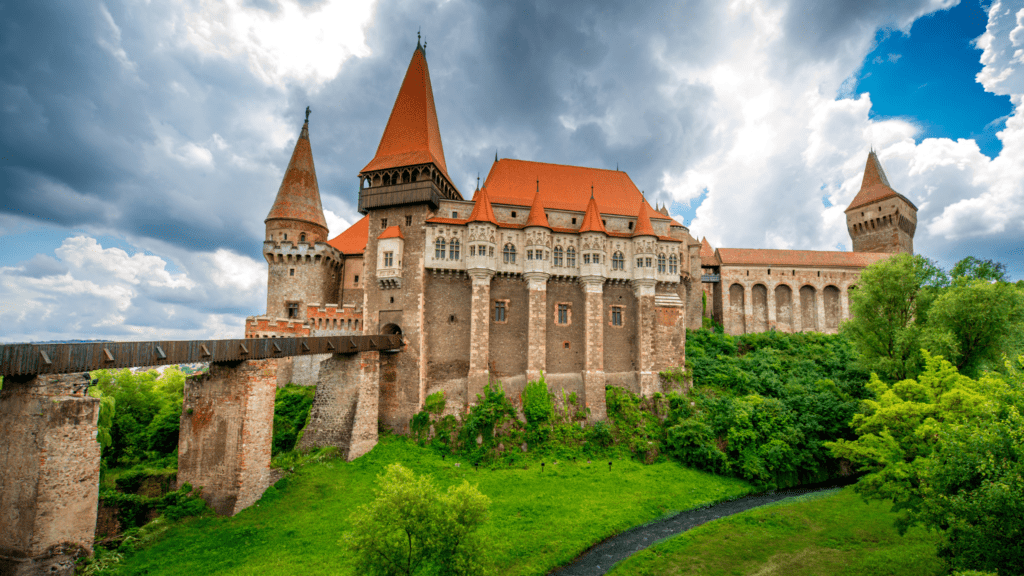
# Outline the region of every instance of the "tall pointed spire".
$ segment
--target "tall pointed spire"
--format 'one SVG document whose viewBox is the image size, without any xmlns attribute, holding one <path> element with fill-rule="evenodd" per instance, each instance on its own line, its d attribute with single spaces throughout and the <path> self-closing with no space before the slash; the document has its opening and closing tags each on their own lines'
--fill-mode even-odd
<svg viewBox="0 0 1024 576">
<path fill-rule="evenodd" d="M 417 45 L 374 158 L 365 166 L 361 172 L 429 163 L 433 163 L 447 176 L 447 171 L 425 52 L 418 39 Z"/>
<path fill-rule="evenodd" d="M 545 212 L 541 199 L 539 188 L 539 179 L 537 185 L 537 189 L 529 214 L 525 227 L 536 226 L 550 228 L 550 225 Z"/>
<path fill-rule="evenodd" d="M 497 224 L 489 198 L 486 186 L 477 191 L 473 198 L 474 204 L 473 210 L 467 222 L 489 222 L 493 224 Z"/>
<path fill-rule="evenodd" d="M 640 207 L 637 218 L 637 223 L 633 235 L 634 237 L 641 236 L 657 236 L 650 221 L 650 212 L 654 212 L 646 200 L 643 200 Z"/>
<path fill-rule="evenodd" d="M 580 229 L 580 233 L 587 232 L 601 232 L 607 234 L 606 230 L 597 207 L 597 204 L 593 194 L 593 186 L 591 192 L 591 197 L 588 203 L 583 222 Z"/>
<path fill-rule="evenodd" d="M 268 223 L 272 220 L 286 220 L 308 222 L 323 228 L 323 235 L 326 241 L 327 226 L 322 207 L 309 138 L 307 115 L 286 170 L 274 203 L 265 221 Z"/>
<path fill-rule="evenodd" d="M 882 166 L 875 152 L 870 150 L 865 167 L 861 188 L 858 193 L 848 206 L 847 211 L 860 207 L 873 202 L 899 196 L 897 192 L 892 189 Z"/>
</svg>

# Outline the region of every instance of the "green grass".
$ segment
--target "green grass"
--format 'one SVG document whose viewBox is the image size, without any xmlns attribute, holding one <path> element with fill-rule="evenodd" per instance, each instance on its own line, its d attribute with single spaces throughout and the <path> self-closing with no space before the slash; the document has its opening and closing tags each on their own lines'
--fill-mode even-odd
<svg viewBox="0 0 1024 576">
<path fill-rule="evenodd" d="M 921 528 L 914 528 L 901 538 L 893 526 L 894 515 L 888 512 L 888 505 L 873 501 L 867 504 L 848 487 L 840 491 L 805 496 L 796 500 L 766 506 L 715 521 L 666 540 L 619 563 L 609 574 L 614 576 L 679 575 L 744 575 L 929 576 L 945 574 L 944 567 L 934 552 L 938 536 Z"/>
<path fill-rule="evenodd" d="M 133 554 L 117 573 L 205 575 L 224 574 L 350 574 L 342 539 L 352 510 L 371 499 L 377 476 L 388 463 L 400 462 L 418 474 L 430 474 L 441 488 L 467 479 L 491 499 L 489 522 L 482 529 L 498 575 L 542 574 L 569 561 L 594 543 L 628 528 L 679 511 L 748 493 L 752 487 L 741 480 L 719 477 L 666 462 L 646 466 L 632 460 L 615 460 L 610 473 L 607 461 L 547 464 L 543 473 L 537 461 L 525 469 L 478 469 L 450 457 L 444 461 L 435 453 L 401 437 L 384 437 L 374 450 L 355 461 L 329 460 L 304 466 L 268 490 L 260 502 L 232 518 L 198 518 L 169 528 L 154 544 Z"/>
</svg>

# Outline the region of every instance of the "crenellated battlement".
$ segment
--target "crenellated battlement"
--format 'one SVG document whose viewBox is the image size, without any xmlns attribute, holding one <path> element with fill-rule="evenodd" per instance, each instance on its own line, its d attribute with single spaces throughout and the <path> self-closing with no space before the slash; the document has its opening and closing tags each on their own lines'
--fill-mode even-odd
<svg viewBox="0 0 1024 576">
<path fill-rule="evenodd" d="M 289 241 L 278 242 L 272 241 L 264 241 L 263 254 L 269 264 L 279 263 L 284 264 L 319 264 L 336 268 L 342 266 L 342 254 L 329 244 L 318 242 L 314 244 L 304 243 L 293 243 Z"/>
<path fill-rule="evenodd" d="M 246 318 L 245 329 L 245 338 L 297 337 L 302 336 L 310 336 L 310 329 L 305 322 L 299 319 L 273 318 L 266 316 L 251 316 Z"/>
</svg>

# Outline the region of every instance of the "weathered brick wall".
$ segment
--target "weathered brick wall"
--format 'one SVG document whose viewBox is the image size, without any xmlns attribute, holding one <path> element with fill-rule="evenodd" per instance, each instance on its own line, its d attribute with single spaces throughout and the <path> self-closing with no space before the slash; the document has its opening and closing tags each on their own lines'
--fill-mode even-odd
<svg viewBox="0 0 1024 576">
<path fill-rule="evenodd" d="M 546 373 L 554 374 L 569 373 L 581 373 L 585 368 L 585 298 L 582 285 L 574 281 L 560 281 L 552 280 L 548 282 L 547 299 L 547 315 L 548 319 L 546 349 L 547 347 Z M 557 312 L 559 303 L 566 303 L 570 305 L 568 325 L 561 325 L 556 323 Z"/>
<path fill-rule="evenodd" d="M 629 284 L 608 282 L 604 285 L 603 302 L 605 326 L 603 336 L 604 371 L 608 373 L 631 372 L 636 371 L 637 346 L 636 299 L 633 291 Z M 622 324 L 618 326 L 612 325 L 611 306 L 613 306 L 622 306 Z"/>
<path fill-rule="evenodd" d="M 466 396 L 470 404 L 475 403 L 477 396 L 482 394 L 485 386 L 489 383 L 490 341 L 490 308 L 491 304 L 490 293 L 491 280 L 493 273 L 483 272 L 470 274 L 472 283 L 470 345 L 470 363 Z"/>
<path fill-rule="evenodd" d="M 585 317 L 580 319 L 585 321 L 585 368 L 583 377 L 585 391 L 583 397 L 586 406 L 590 411 L 590 419 L 594 421 L 606 419 L 604 357 L 604 330 L 605 326 L 604 285 L 603 281 L 594 279 L 584 282 L 585 308 Z"/>
<path fill-rule="evenodd" d="M 0 574 L 50 574 L 71 576 L 74 572 L 74 556 L 79 549 L 91 554 L 96 523 L 100 458 L 100 446 L 96 439 L 99 400 L 85 395 L 87 380 L 80 374 L 59 376 L 41 376 L 27 380 L 6 378 L 0 396 Z"/>
<path fill-rule="evenodd" d="M 528 334 L 529 322 L 529 296 L 527 282 L 520 277 L 496 277 L 491 280 L 490 297 L 491 302 L 489 348 L 489 360 L 492 379 L 504 380 L 513 375 L 525 375 L 527 366 L 528 337 L 534 336 Z M 496 322 L 493 317 L 494 302 L 501 300 L 507 301 L 506 323 Z"/>
<path fill-rule="evenodd" d="M 528 308 L 527 363 L 527 372 L 526 376 L 528 380 L 537 380 L 540 376 L 541 371 L 545 370 L 547 353 L 546 346 L 546 339 L 548 318 L 547 313 L 547 288 L 548 274 L 534 272 L 527 278 L 529 303 Z"/>
<path fill-rule="evenodd" d="M 640 393 L 645 396 L 649 396 L 658 391 L 657 387 L 658 383 L 655 369 L 656 321 L 657 314 L 654 303 L 654 296 L 655 290 L 653 281 L 641 282 L 634 281 L 634 288 L 638 304 L 637 324 L 638 328 L 638 377 L 640 388 Z"/>
<path fill-rule="evenodd" d="M 306 319 L 307 305 L 311 303 L 337 303 L 341 281 L 341 255 L 331 247 L 325 244 L 318 244 L 312 247 L 301 244 L 294 246 L 289 242 L 278 244 L 267 242 L 264 246 L 264 255 L 268 262 L 268 277 L 267 316 L 275 318 L 288 318 L 288 302 L 299 302 L 298 319 Z"/>
<path fill-rule="evenodd" d="M 447 402 L 447 409 L 452 410 L 465 405 L 467 380 L 469 371 L 472 287 L 469 277 L 464 274 L 431 274 L 426 277 L 425 290 L 425 327 L 427 334 L 427 395 L 443 389 Z"/>
<path fill-rule="evenodd" d="M 245 332 L 245 338 L 288 337 L 296 337 L 309 336 L 310 332 L 309 327 L 305 325 L 304 321 L 300 319 L 292 320 L 285 318 L 272 318 L 265 316 L 249 317 L 246 319 Z"/>
<path fill-rule="evenodd" d="M 243 361 L 235 365 L 212 363 L 208 374 L 187 378 L 179 438 L 178 482 L 203 487 L 202 496 L 219 515 L 233 515 L 257 501 L 270 483 L 270 467 L 277 359 Z"/>
<path fill-rule="evenodd" d="M 346 459 L 350 461 L 368 452 L 377 443 L 379 364 L 383 364 L 378 352 L 363 352 L 347 355 L 333 354 L 324 362 L 310 414 L 309 420 L 298 447 L 304 450 L 327 446 L 337 446 Z"/>
</svg>

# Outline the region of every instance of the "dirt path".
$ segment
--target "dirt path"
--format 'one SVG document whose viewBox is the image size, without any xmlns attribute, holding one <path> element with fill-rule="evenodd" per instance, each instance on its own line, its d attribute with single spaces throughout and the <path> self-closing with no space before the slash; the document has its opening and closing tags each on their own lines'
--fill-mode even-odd
<svg viewBox="0 0 1024 576">
<path fill-rule="evenodd" d="M 751 495 L 705 507 L 682 512 L 670 517 L 631 529 L 605 540 L 586 551 L 570 564 L 550 572 L 549 576 L 602 576 L 616 563 L 666 538 L 683 532 L 708 522 L 767 504 L 803 495 L 835 489 L 856 482 L 856 476 L 827 482 L 771 492 Z"/>
</svg>

